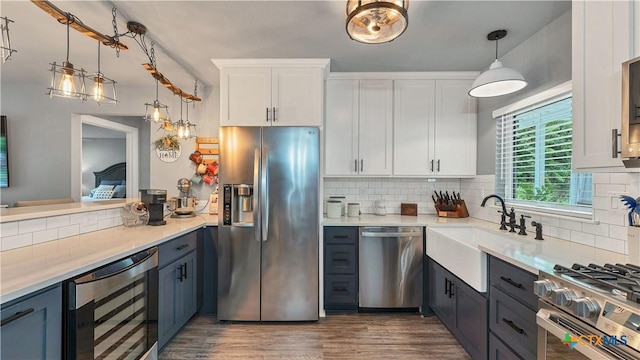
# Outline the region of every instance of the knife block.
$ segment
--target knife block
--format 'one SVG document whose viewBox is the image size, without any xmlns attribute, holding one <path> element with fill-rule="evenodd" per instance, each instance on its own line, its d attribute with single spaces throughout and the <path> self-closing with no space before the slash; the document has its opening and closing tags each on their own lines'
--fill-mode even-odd
<svg viewBox="0 0 640 360">
<path fill-rule="evenodd" d="M 460 205 L 453 205 L 453 210 L 450 210 L 449 207 L 446 209 L 442 209 L 436 204 L 435 206 L 436 212 L 439 217 L 458 218 L 463 218 L 470 217 L 464 200 L 460 200 Z"/>
</svg>

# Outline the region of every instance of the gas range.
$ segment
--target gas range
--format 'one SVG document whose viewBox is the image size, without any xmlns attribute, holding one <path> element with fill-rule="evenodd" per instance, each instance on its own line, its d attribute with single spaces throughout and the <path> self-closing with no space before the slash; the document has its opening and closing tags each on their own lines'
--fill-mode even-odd
<svg viewBox="0 0 640 360">
<path fill-rule="evenodd" d="M 583 330 L 574 332 L 576 336 L 602 335 L 606 342 L 621 342 L 626 344 L 625 348 L 633 348 L 623 352 L 632 354 L 632 358 L 640 358 L 640 267 L 636 265 L 624 264 L 587 265 L 575 264 L 570 267 L 555 265 L 553 273 L 540 272 L 538 280 L 534 282 L 534 291 L 541 301 L 541 309 L 546 305 L 563 311 L 555 313 L 554 321 L 558 323 L 573 324 Z M 618 358 L 630 358 L 625 355 Z M 568 326 L 570 330 L 576 326 Z M 615 347 L 621 351 L 620 346 Z"/>
</svg>

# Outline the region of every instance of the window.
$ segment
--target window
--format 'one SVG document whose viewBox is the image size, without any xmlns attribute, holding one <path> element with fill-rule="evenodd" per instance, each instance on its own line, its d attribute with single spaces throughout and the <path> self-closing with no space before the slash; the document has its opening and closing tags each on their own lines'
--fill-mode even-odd
<svg viewBox="0 0 640 360">
<path fill-rule="evenodd" d="M 538 96 L 535 103 L 527 106 L 512 106 L 493 112 L 497 122 L 496 192 L 511 204 L 540 210 L 592 214 L 592 177 L 590 173 L 574 173 L 571 166 L 572 150 L 572 98 L 570 92 L 564 91 L 542 100 Z"/>
</svg>

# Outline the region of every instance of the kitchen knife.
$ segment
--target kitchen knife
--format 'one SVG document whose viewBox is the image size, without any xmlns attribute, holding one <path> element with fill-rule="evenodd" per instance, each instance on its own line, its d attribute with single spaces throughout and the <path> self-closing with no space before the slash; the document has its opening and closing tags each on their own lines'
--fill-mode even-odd
<svg viewBox="0 0 640 360">
<path fill-rule="evenodd" d="M 432 195 L 431 196 L 434 202 L 434 204 L 438 204 L 438 202 L 437 202 L 435 197 Z"/>
<path fill-rule="evenodd" d="M 448 192 L 449 191 L 445 191 L 445 194 L 447 202 L 451 201 L 450 200 L 450 196 Z"/>
</svg>

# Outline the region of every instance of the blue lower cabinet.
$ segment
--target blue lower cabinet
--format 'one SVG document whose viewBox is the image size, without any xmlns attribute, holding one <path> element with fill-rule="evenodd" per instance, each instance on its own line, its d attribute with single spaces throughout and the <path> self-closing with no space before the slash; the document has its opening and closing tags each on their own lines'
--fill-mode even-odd
<svg viewBox="0 0 640 360">
<path fill-rule="evenodd" d="M 473 359 L 486 359 L 488 354 L 488 301 L 484 293 L 480 293 L 433 260 L 427 257 L 427 269 L 429 281 L 428 288 L 428 302 L 429 306 L 442 322 L 451 332 Z"/>
<path fill-rule="evenodd" d="M 358 233 L 358 227 L 324 227 L 324 307 L 327 312 L 356 312 L 358 309 L 358 249 L 357 245 Z"/>
<path fill-rule="evenodd" d="M 62 355 L 62 293 L 61 286 L 59 285 L 42 292 L 27 296 L 3 305 L 0 314 L 2 324 L 0 328 L 1 350 L 2 359 L 28 359 L 32 360 L 47 359 L 60 359 Z"/>
</svg>

